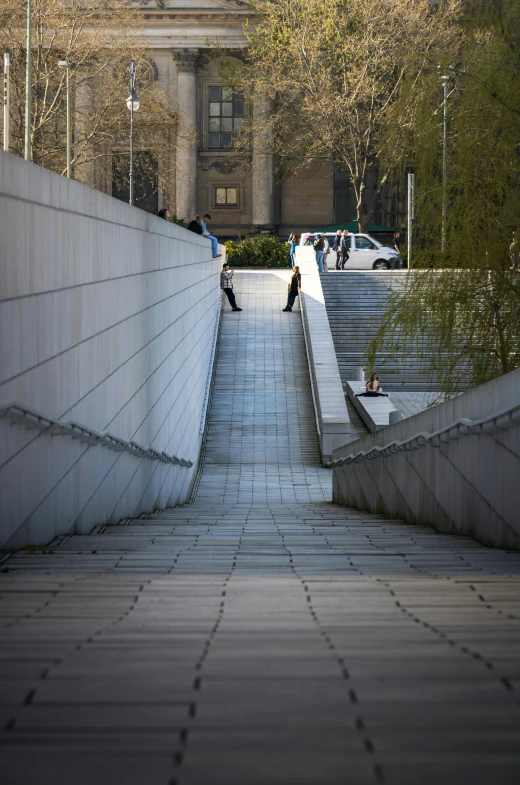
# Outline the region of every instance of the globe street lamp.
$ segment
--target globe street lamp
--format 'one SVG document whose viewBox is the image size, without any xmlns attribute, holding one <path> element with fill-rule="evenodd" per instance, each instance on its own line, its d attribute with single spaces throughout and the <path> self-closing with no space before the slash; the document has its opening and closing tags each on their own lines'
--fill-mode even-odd
<svg viewBox="0 0 520 785">
<path fill-rule="evenodd" d="M 58 63 L 59 68 L 66 69 L 66 96 L 67 118 L 67 139 L 66 143 L 67 153 L 67 178 L 71 179 L 71 106 L 70 83 L 70 63 L 66 60 L 60 60 Z"/>
<path fill-rule="evenodd" d="M 130 131 L 130 194 L 129 201 L 130 205 L 134 205 L 134 165 L 133 158 L 134 136 L 134 112 L 139 110 L 140 104 L 136 91 L 136 64 L 133 60 L 130 66 L 130 94 L 126 102 L 128 108 L 131 114 Z"/>
</svg>

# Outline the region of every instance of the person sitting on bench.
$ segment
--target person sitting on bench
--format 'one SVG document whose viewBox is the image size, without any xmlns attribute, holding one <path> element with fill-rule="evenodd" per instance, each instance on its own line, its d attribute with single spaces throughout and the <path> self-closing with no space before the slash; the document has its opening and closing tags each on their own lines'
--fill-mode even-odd
<svg viewBox="0 0 520 785">
<path fill-rule="evenodd" d="M 373 372 L 369 380 L 366 384 L 366 389 L 364 393 L 360 393 L 355 396 L 358 397 L 363 396 L 366 397 L 377 397 L 381 396 L 388 397 L 388 395 L 382 392 L 380 385 L 380 378 L 378 372 Z"/>
</svg>

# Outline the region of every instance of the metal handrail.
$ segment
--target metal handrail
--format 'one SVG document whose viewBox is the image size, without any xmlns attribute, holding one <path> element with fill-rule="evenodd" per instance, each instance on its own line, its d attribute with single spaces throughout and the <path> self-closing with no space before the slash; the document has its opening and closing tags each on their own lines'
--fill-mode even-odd
<svg viewBox="0 0 520 785">
<path fill-rule="evenodd" d="M 443 428 L 432 433 L 421 432 L 403 441 L 394 440 L 382 447 L 375 446 L 368 450 L 330 461 L 324 464 L 328 468 L 336 468 L 389 456 L 408 451 L 417 450 L 428 445 L 438 448 L 452 440 L 456 440 L 461 436 L 472 434 L 476 435 L 492 433 L 496 430 L 505 430 L 515 424 L 520 424 L 520 403 L 513 407 L 496 412 L 486 417 L 476 420 L 461 418 Z"/>
<path fill-rule="evenodd" d="M 127 452 L 141 458 L 146 458 L 164 463 L 179 465 L 186 468 L 193 467 L 193 462 L 175 456 L 171 456 L 164 452 L 160 452 L 151 447 L 144 447 L 133 441 L 127 441 L 108 432 L 98 432 L 75 421 L 64 422 L 45 416 L 35 409 L 15 402 L 11 402 L 4 404 L 0 404 L 0 418 L 8 416 L 12 424 L 22 424 L 29 428 L 33 428 L 50 435 L 66 435 L 91 445 L 99 445 L 121 452 Z"/>
</svg>

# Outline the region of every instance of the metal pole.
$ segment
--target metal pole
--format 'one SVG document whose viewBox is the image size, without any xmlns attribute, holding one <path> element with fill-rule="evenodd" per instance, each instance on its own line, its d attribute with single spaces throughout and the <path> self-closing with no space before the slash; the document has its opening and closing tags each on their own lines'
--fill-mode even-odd
<svg viewBox="0 0 520 785">
<path fill-rule="evenodd" d="M 10 108 L 9 104 L 10 98 L 10 85 L 9 74 L 10 58 L 9 53 L 4 53 L 4 102 L 3 125 L 3 149 L 8 153 L 10 144 L 10 130 L 9 126 L 10 120 Z"/>
<path fill-rule="evenodd" d="M 70 65 L 68 65 L 66 71 L 67 106 L 67 178 L 71 179 L 71 103 L 70 80 Z"/>
<path fill-rule="evenodd" d="M 24 156 L 26 160 L 32 160 L 32 143 L 31 139 L 32 125 L 32 0 L 27 0 L 27 25 L 26 48 L 26 92 L 25 115 L 25 154 Z"/>
<path fill-rule="evenodd" d="M 131 103 L 130 110 L 131 114 L 130 137 L 130 186 L 129 201 L 130 205 L 134 205 L 134 164 L 133 160 L 134 154 L 134 100 L 133 100 L 135 93 L 135 78 L 136 66 L 135 61 L 132 61 L 130 68 L 130 91 Z"/>
<path fill-rule="evenodd" d="M 132 101 L 131 110 L 131 119 L 130 142 L 130 196 L 129 201 L 130 205 L 134 205 L 134 171 L 133 167 L 134 127 L 134 116 L 133 103 Z"/>
<path fill-rule="evenodd" d="M 414 174 L 408 172 L 408 201 L 407 224 L 407 253 L 408 269 L 411 269 L 412 263 L 412 235 L 414 215 L 415 178 Z"/>
<path fill-rule="evenodd" d="M 442 199 L 442 216 L 441 239 L 441 245 L 443 254 L 446 249 L 446 231 L 447 209 L 447 152 L 448 130 L 448 85 L 449 77 L 446 75 L 441 76 L 443 84 L 443 146 L 442 169 L 443 182 Z"/>
</svg>

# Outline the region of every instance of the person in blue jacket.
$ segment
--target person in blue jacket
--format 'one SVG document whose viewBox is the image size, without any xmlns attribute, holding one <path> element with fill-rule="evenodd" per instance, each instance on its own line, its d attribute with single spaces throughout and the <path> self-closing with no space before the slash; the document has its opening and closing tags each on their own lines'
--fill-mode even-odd
<svg viewBox="0 0 520 785">
<path fill-rule="evenodd" d="M 291 266 L 293 269 L 295 266 L 295 257 L 296 249 L 298 245 L 298 239 L 296 234 L 292 233 L 287 241 L 290 246 L 290 250 Z"/>
</svg>

